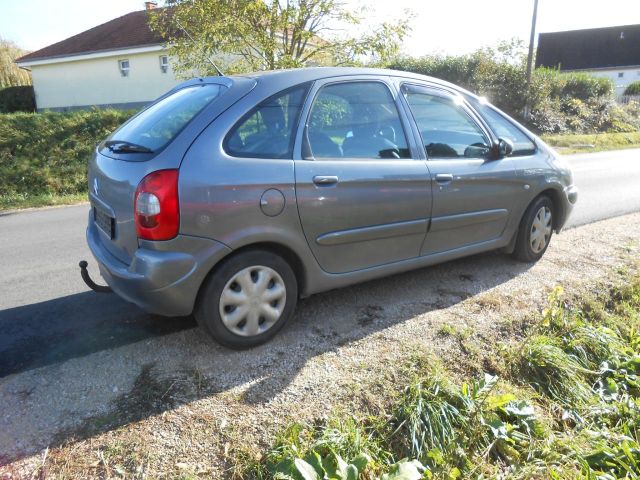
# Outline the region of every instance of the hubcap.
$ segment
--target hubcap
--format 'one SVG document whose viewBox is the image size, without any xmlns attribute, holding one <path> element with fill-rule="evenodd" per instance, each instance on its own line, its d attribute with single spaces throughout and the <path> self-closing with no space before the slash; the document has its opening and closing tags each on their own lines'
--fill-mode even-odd
<svg viewBox="0 0 640 480">
<path fill-rule="evenodd" d="M 224 325 L 234 334 L 242 336 L 253 336 L 261 334 L 270 329 L 279 319 L 284 309 L 286 302 L 286 288 L 282 277 L 274 270 L 265 266 L 253 266 L 244 269 L 235 274 L 227 283 L 222 292 L 219 304 L 219 312 Z"/>
<path fill-rule="evenodd" d="M 544 206 L 539 209 L 534 218 L 531 229 L 530 236 L 530 244 L 534 253 L 540 253 L 546 247 L 552 232 L 552 214 L 549 208 Z"/>
</svg>

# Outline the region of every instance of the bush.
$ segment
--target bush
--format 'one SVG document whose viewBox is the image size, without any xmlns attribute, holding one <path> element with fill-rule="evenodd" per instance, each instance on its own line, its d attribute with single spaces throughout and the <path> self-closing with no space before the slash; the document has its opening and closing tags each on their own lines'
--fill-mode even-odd
<svg viewBox="0 0 640 480">
<path fill-rule="evenodd" d="M 571 97 L 586 101 L 601 97 L 611 98 L 615 91 L 615 87 L 614 82 L 607 78 L 599 77 L 580 72 L 578 73 L 564 73 L 560 74 L 560 79 L 564 82 L 561 95 L 565 97 Z"/>
<path fill-rule="evenodd" d="M 86 192 L 87 164 L 97 144 L 131 115 L 132 111 L 104 110 L 94 110 L 62 113 L 49 112 L 41 114 L 26 113 L 0 114 L 0 206 L 7 198 L 22 199 L 40 195 L 72 195 Z"/>
<path fill-rule="evenodd" d="M 627 86 L 624 93 L 626 95 L 640 95 L 640 81 L 635 81 Z"/>
<path fill-rule="evenodd" d="M 501 45 L 498 50 L 482 49 L 472 54 L 457 56 L 443 56 L 439 55 L 399 59 L 387 67 L 436 77 L 453 83 L 487 98 L 496 106 L 524 122 L 523 113 L 527 101 L 531 108 L 531 117 L 526 123 L 533 129 L 541 133 L 565 133 L 630 132 L 640 129 L 640 119 L 637 106 L 618 107 L 613 101 L 615 86 L 611 80 L 582 73 L 564 73 L 554 69 L 542 68 L 536 69 L 533 73 L 530 89 L 527 89 L 525 56 L 518 52 L 518 44 Z"/>
<path fill-rule="evenodd" d="M 32 86 L 12 86 L 0 90 L 0 113 L 11 113 L 20 111 L 25 112 L 34 112 L 36 107 L 34 90 Z"/>
<path fill-rule="evenodd" d="M 513 116 L 519 116 L 524 108 L 526 101 L 526 71 L 523 64 L 497 60 L 495 52 L 486 48 L 469 55 L 457 56 L 441 56 L 437 55 L 418 58 L 405 58 L 397 60 L 387 68 L 412 72 L 430 76 L 448 81 L 490 99 L 492 103 Z"/>
</svg>

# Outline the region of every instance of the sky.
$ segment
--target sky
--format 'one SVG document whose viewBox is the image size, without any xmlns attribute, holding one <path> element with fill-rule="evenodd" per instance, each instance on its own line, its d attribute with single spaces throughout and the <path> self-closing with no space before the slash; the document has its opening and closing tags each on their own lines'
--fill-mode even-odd
<svg viewBox="0 0 640 480">
<path fill-rule="evenodd" d="M 416 56 L 433 53 L 461 54 L 473 51 L 480 47 L 496 45 L 499 41 L 520 38 L 528 42 L 534 0 L 368 0 L 345 0 L 349 5 L 367 5 L 369 12 L 367 23 L 372 25 L 381 21 L 389 21 L 402 16 L 405 9 L 412 10 L 412 32 L 403 45 L 404 53 Z M 127 13 L 144 8 L 144 1 L 137 0 L 0 0 L 0 37 L 14 41 L 21 47 L 30 50 L 39 49 Z M 619 25 L 640 24 L 640 0 L 539 0 L 537 32 L 546 32 Z"/>
</svg>

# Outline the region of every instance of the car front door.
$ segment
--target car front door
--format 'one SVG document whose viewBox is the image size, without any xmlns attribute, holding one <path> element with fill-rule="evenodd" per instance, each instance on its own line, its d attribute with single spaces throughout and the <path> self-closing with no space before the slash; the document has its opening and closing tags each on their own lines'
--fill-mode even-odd
<svg viewBox="0 0 640 480">
<path fill-rule="evenodd" d="M 474 112 L 466 104 L 462 97 L 441 89 L 405 83 L 401 88 L 402 94 L 413 116 L 424 145 L 427 162 L 433 181 L 433 205 L 431 222 L 421 254 L 426 255 L 453 250 L 496 240 L 502 236 L 514 206 L 514 200 L 522 187 L 517 180 L 511 158 L 489 159 L 492 141 L 488 132 L 480 124 Z"/>
<path fill-rule="evenodd" d="M 354 78 L 316 82 L 303 116 L 304 127 L 300 137 L 300 158 L 295 160 L 296 194 L 301 221 L 308 244 L 319 264 L 326 272 L 343 273 L 412 258 L 419 256 L 426 232 L 431 209 L 430 175 L 425 162 L 416 149 L 412 151 L 405 132 L 409 119 L 399 105 L 397 94 L 385 79 Z"/>
</svg>

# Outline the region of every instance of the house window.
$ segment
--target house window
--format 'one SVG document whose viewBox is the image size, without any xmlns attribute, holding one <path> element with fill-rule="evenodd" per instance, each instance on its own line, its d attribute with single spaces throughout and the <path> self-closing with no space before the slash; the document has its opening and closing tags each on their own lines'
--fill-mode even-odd
<svg viewBox="0 0 640 480">
<path fill-rule="evenodd" d="M 121 75 L 121 76 L 126 77 L 129 75 L 129 71 L 130 67 L 129 60 L 119 60 L 119 68 Z"/>
<path fill-rule="evenodd" d="M 160 68 L 162 73 L 167 73 L 169 66 L 168 56 L 166 55 L 161 55 L 159 58 L 160 64 Z"/>
<path fill-rule="evenodd" d="M 618 74 L 618 78 L 623 78 L 624 76 L 624 72 L 619 72 Z"/>
</svg>

